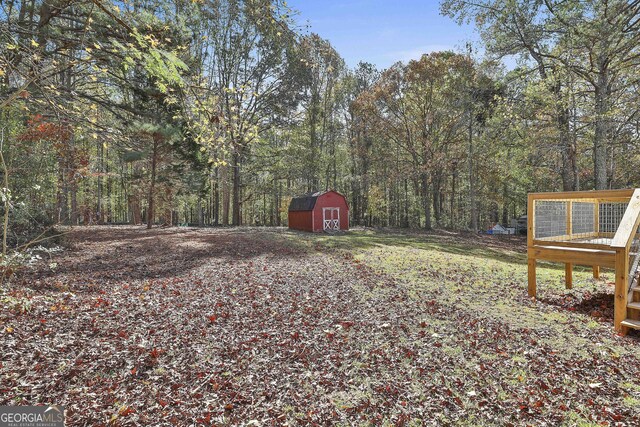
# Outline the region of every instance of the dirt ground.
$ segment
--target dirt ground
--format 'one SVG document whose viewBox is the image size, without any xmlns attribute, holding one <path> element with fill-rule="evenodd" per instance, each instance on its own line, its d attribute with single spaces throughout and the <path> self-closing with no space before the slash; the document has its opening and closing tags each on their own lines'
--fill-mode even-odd
<svg viewBox="0 0 640 427">
<path fill-rule="evenodd" d="M 575 291 L 567 293 L 560 287 L 561 270 L 542 266 L 539 301 L 526 298 L 526 263 L 523 240 L 491 238 L 451 233 L 433 234 L 361 231 L 335 236 L 317 236 L 278 229 L 152 229 L 98 226 L 74 228 L 67 236 L 68 249 L 14 276 L 0 291 L 0 405 L 58 404 L 66 407 L 69 426 L 132 425 L 256 425 L 456 425 L 475 426 L 640 425 L 640 342 L 635 333 L 623 338 L 614 334 L 610 317 L 612 298 L 606 275 L 597 282 L 578 270 Z"/>
</svg>

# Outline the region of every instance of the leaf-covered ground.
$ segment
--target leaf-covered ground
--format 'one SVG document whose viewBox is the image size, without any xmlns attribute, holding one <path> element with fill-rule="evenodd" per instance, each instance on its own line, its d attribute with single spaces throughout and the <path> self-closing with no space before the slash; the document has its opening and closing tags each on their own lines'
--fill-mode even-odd
<svg viewBox="0 0 640 427">
<path fill-rule="evenodd" d="M 640 425 L 640 342 L 635 333 L 619 338 L 612 329 L 612 274 L 605 272 L 601 281 L 594 281 L 586 270 L 575 272 L 574 289 L 566 292 L 562 280 L 564 270 L 548 264 L 539 269 L 539 301 L 526 298 L 526 260 L 523 240 L 446 234 L 408 234 L 357 231 L 337 236 L 319 236 L 276 229 L 152 230 L 130 227 L 75 228 L 69 235 L 70 249 L 30 271 L 19 273 L 0 292 L 0 405 L 59 404 L 67 407 L 68 425 L 261 425 L 384 425 L 545 426 Z"/>
</svg>

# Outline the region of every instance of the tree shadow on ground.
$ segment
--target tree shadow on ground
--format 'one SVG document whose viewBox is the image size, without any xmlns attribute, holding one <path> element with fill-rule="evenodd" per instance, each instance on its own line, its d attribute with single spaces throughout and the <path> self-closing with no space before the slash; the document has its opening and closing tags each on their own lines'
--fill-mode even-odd
<svg viewBox="0 0 640 427">
<path fill-rule="evenodd" d="M 526 239 L 520 236 L 498 236 L 480 235 L 473 233 L 440 231 L 428 232 L 410 232 L 399 230 L 384 231 L 376 230 L 358 230 L 348 232 L 343 235 L 329 236 L 323 234 L 315 235 L 309 233 L 301 237 L 306 240 L 316 240 L 320 243 L 330 248 L 345 249 L 370 249 L 378 247 L 391 246 L 414 249 L 428 250 L 495 260 L 515 264 L 526 264 L 527 260 L 526 249 Z"/>
<path fill-rule="evenodd" d="M 28 286 L 42 290 L 51 285 L 47 278 L 61 279 L 66 285 L 89 291 L 93 288 L 91 281 L 130 281 L 176 277 L 208 263 L 218 263 L 222 268 L 229 263 L 245 262 L 257 257 L 279 258 L 284 257 L 293 259 L 305 256 L 305 249 L 269 233 L 244 233 L 232 228 L 220 229 L 155 228 L 150 230 L 140 227 L 95 227 L 76 227 L 67 234 L 69 250 L 54 259 L 58 266 L 53 270 L 42 264 L 39 269 L 26 273 L 22 280 Z"/>
</svg>

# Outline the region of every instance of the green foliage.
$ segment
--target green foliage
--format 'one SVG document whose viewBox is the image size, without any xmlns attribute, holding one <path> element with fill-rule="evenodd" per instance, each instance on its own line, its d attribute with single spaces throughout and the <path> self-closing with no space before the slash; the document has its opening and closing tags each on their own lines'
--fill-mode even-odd
<svg viewBox="0 0 640 427">
<path fill-rule="evenodd" d="M 624 2 L 578 1 L 443 1 L 442 12 L 460 21 L 472 20 L 479 27 L 487 55 L 482 61 L 472 53 L 436 52 L 383 71 L 363 62 L 351 71 L 330 42 L 317 33 L 303 34 L 286 3 L 277 0 L 165 1 L 137 4 L 82 1 L 60 5 L 53 13 L 47 2 L 10 1 L 0 14 L 4 30 L 0 31 L 0 105 L 7 138 L 3 151 L 10 165 L 10 186 L 0 194 L 12 195 L 10 221 L 11 230 L 39 229 L 50 223 L 141 222 L 155 200 L 161 211 L 149 222 L 225 224 L 286 224 L 287 201 L 297 193 L 334 188 L 349 197 L 353 225 L 468 228 L 476 217 L 481 229 L 497 221 L 506 223 L 524 213 L 527 191 L 592 188 L 603 184 L 603 160 L 607 187 L 638 186 L 638 107 L 637 26 L 628 26 L 638 7 Z M 497 60 L 514 57 L 518 66 L 505 71 Z"/>
</svg>

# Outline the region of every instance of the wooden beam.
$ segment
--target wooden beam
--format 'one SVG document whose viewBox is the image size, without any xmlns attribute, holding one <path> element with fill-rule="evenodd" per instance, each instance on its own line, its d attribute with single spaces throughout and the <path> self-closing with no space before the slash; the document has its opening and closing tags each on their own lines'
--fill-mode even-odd
<svg viewBox="0 0 640 427">
<path fill-rule="evenodd" d="M 534 199 L 536 200 L 548 202 L 564 202 L 571 201 L 587 203 L 594 203 L 598 199 L 592 198 L 579 198 L 555 197 L 556 193 L 543 193 L 547 195 L 543 197 L 538 194 L 534 194 Z M 629 199 L 628 197 L 623 197 L 625 198 L 613 199 L 623 202 Z"/>
<path fill-rule="evenodd" d="M 527 214 L 527 240 L 529 248 L 533 246 L 533 242 L 535 237 L 534 223 L 535 219 L 535 201 L 531 194 L 528 195 Z M 528 249 L 528 294 L 530 297 L 535 298 L 537 293 L 536 272 L 536 259 L 530 255 Z"/>
<path fill-rule="evenodd" d="M 593 278 L 598 279 L 600 279 L 600 267 L 596 265 L 594 265 L 593 268 Z"/>
<path fill-rule="evenodd" d="M 597 200 L 601 203 L 628 203 L 631 197 L 618 197 L 614 198 L 600 198 Z"/>
<path fill-rule="evenodd" d="M 570 263 L 566 263 L 565 266 L 565 283 L 566 289 L 572 289 L 572 277 L 573 265 Z"/>
<path fill-rule="evenodd" d="M 598 237 L 597 233 L 593 232 L 587 233 L 578 233 L 580 237 L 576 237 L 568 234 L 563 235 L 559 235 L 546 237 L 542 237 L 535 240 L 544 241 L 564 241 L 576 239 L 583 239 L 593 237 Z"/>
<path fill-rule="evenodd" d="M 568 199 L 620 199 L 632 197 L 635 189 L 621 189 L 619 190 L 602 190 L 582 191 L 560 192 L 532 193 L 528 194 L 535 199 L 545 199 L 549 200 Z"/>
<path fill-rule="evenodd" d="M 602 250 L 553 247 L 548 246 L 546 247 L 533 247 L 528 249 L 528 257 L 531 258 L 562 263 L 571 263 L 575 265 L 583 265 L 588 266 L 599 265 L 603 267 L 615 268 L 616 264 L 616 252 L 612 251 L 606 251 Z"/>
<path fill-rule="evenodd" d="M 614 327 L 621 335 L 626 335 L 628 328 L 621 324 L 627 317 L 627 297 L 628 277 L 629 261 L 628 252 L 625 248 L 621 248 L 616 252 L 615 261 L 615 283 L 614 306 Z"/>
<path fill-rule="evenodd" d="M 536 240 L 541 241 L 547 241 L 551 242 L 558 241 L 567 241 L 571 240 L 571 235 L 570 237 L 568 234 L 558 235 L 546 237 L 544 237 L 536 239 Z"/>
<path fill-rule="evenodd" d="M 577 203 L 595 203 L 599 201 L 601 203 L 627 203 L 631 196 L 616 197 L 596 198 L 572 197 L 555 197 L 555 195 L 560 193 L 540 193 L 535 195 L 535 200 L 547 201 L 554 202 L 559 202 L 574 201 Z M 548 195 L 543 197 L 538 194 L 545 194 Z"/>
<path fill-rule="evenodd" d="M 579 242 L 557 241 L 536 240 L 534 239 L 533 243 L 533 247 L 542 246 L 552 246 L 572 248 L 580 248 L 589 249 L 604 250 L 611 251 L 610 245 L 606 244 L 589 243 Z"/>
</svg>

